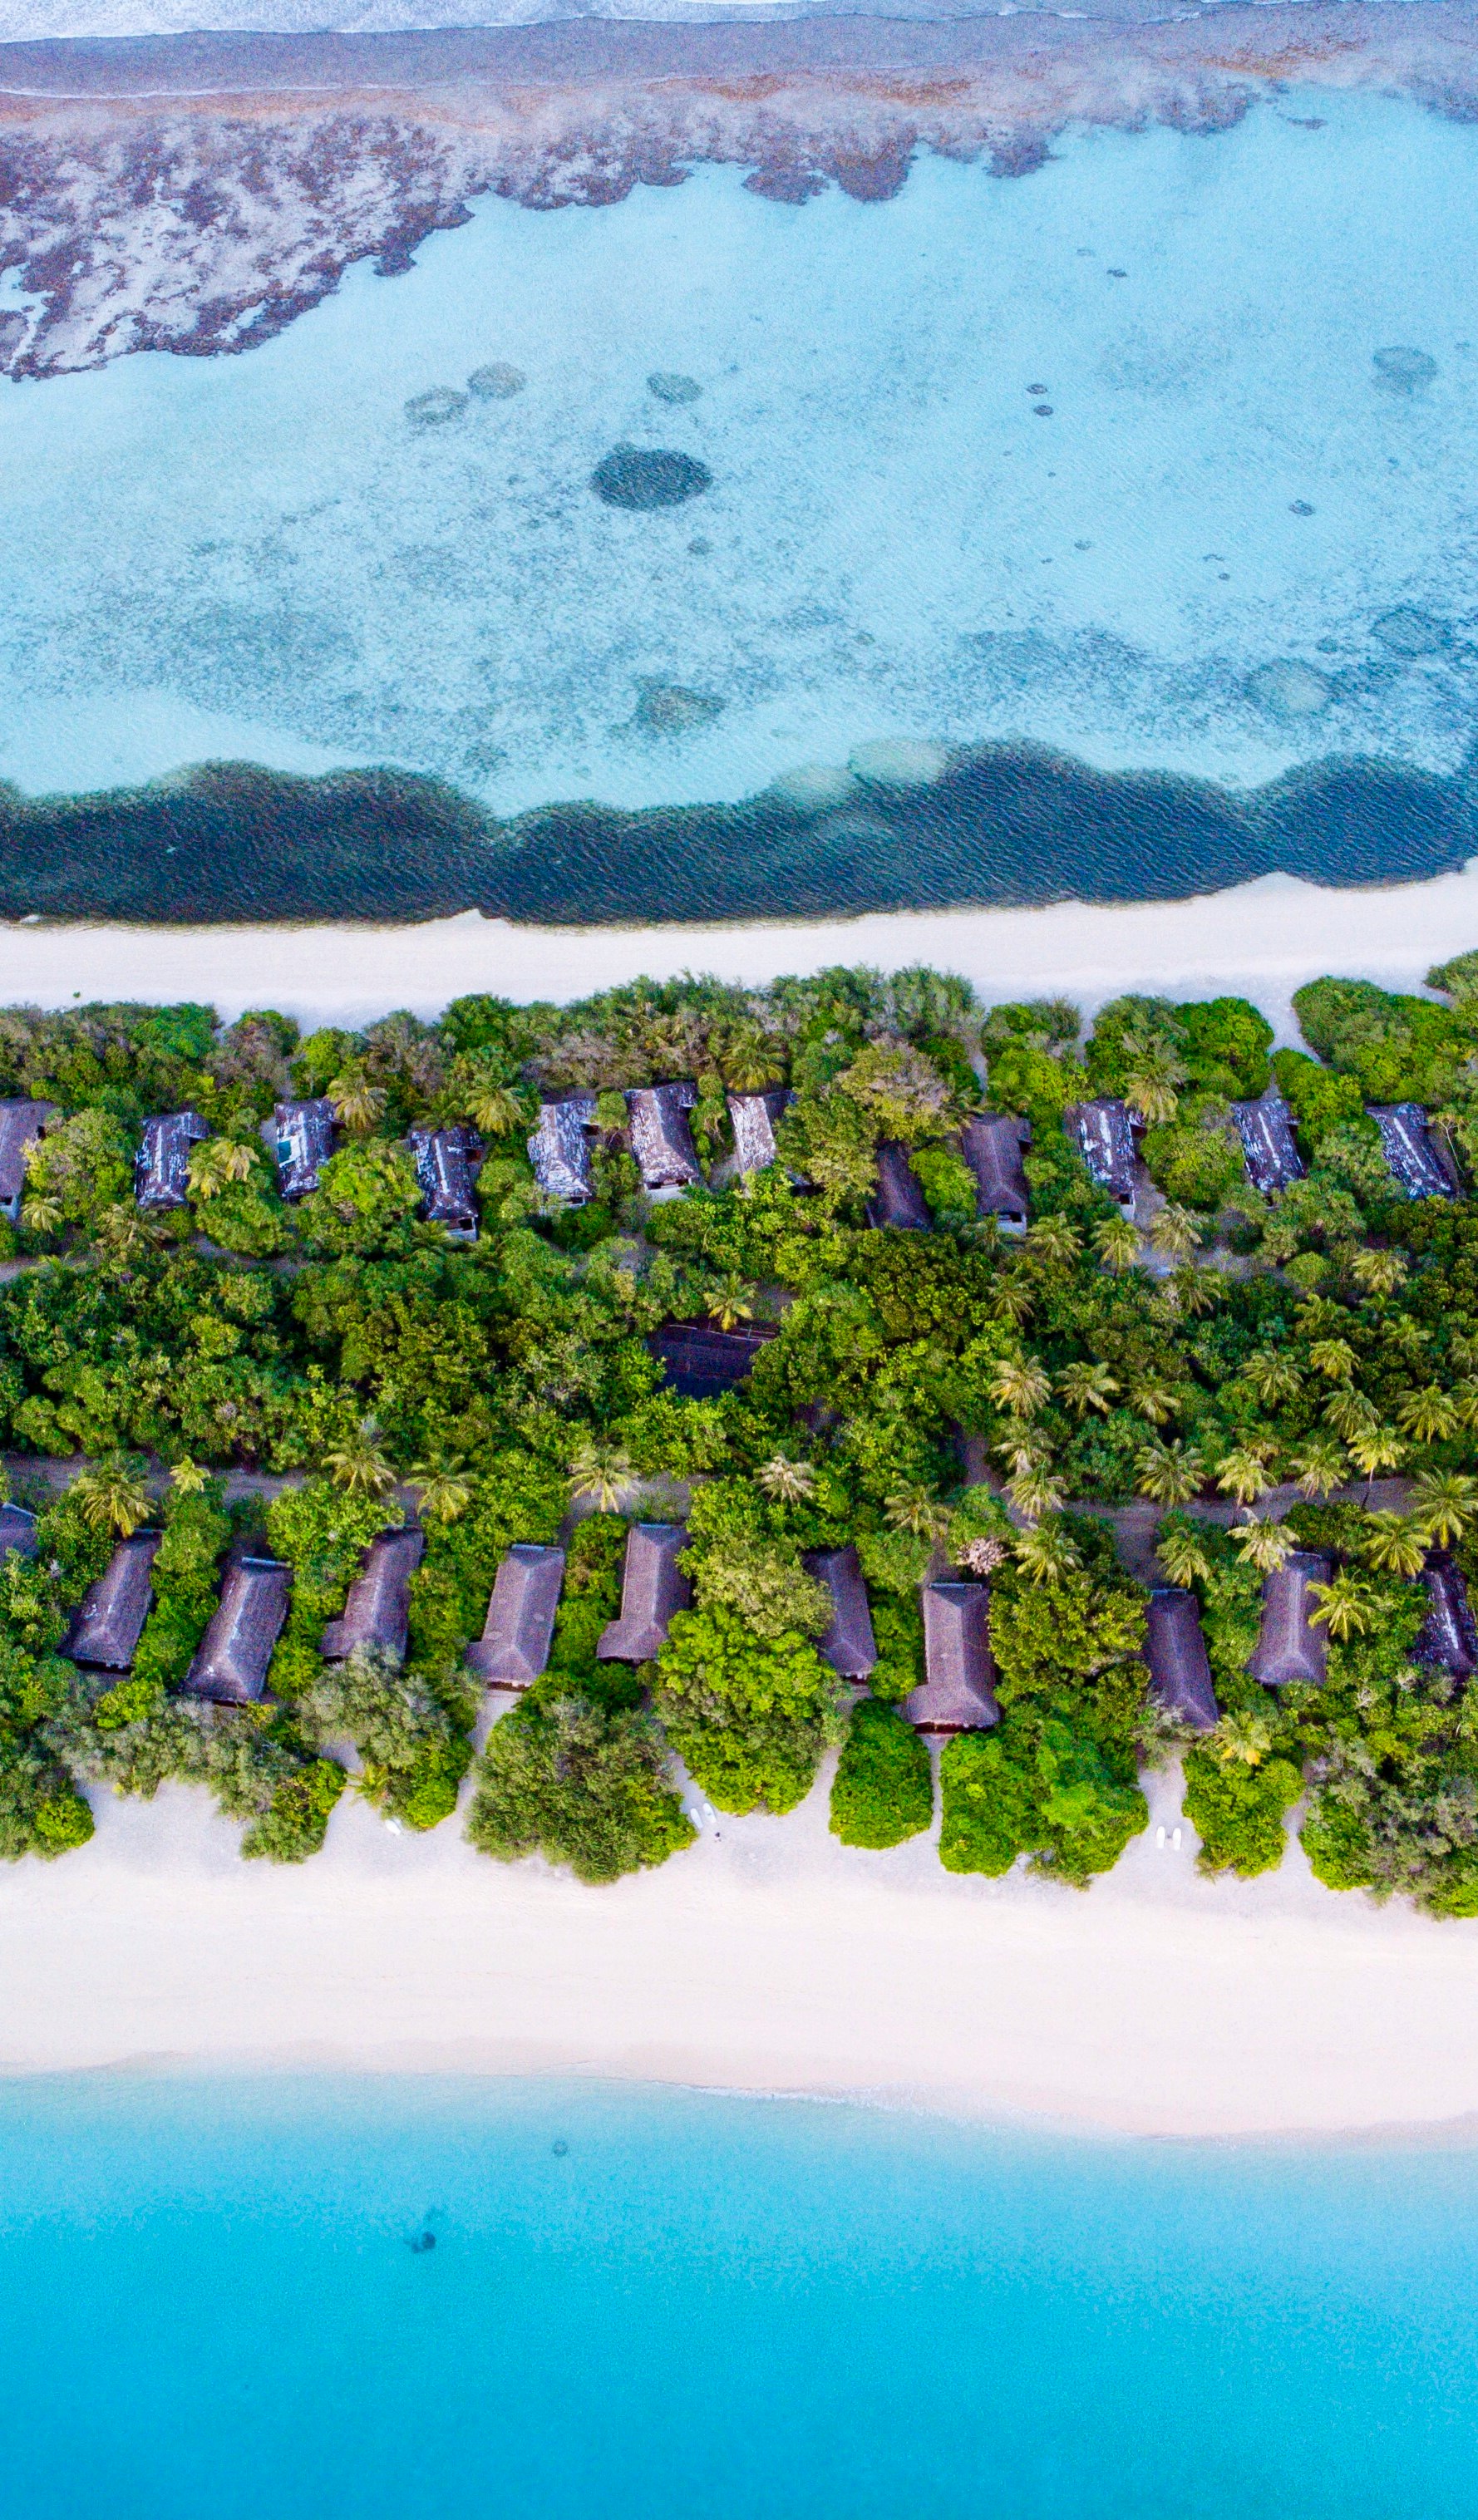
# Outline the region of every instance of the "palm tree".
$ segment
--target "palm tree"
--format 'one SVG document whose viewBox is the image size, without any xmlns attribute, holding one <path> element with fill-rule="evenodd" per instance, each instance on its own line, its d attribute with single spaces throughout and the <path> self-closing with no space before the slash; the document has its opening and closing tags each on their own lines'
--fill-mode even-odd
<svg viewBox="0 0 1478 2520">
<path fill-rule="evenodd" d="M 342 1124 L 354 1134 L 367 1134 L 383 1112 L 387 1099 L 385 1090 L 369 1079 L 361 1067 L 351 1066 L 330 1082 L 328 1093 Z"/>
<path fill-rule="evenodd" d="M 1097 1224 L 1094 1233 L 1094 1242 L 1100 1261 L 1108 1270 L 1119 1273 L 1134 1267 L 1140 1258 L 1140 1235 L 1134 1223 L 1120 1214 Z"/>
<path fill-rule="evenodd" d="M 1330 1438 L 1317 1435 L 1310 1438 L 1292 1458 L 1291 1463 L 1301 1494 L 1310 1499 L 1324 1499 L 1344 1482 L 1350 1466 L 1343 1448 Z"/>
<path fill-rule="evenodd" d="M 1175 1313 L 1198 1317 L 1213 1310 L 1225 1291 L 1225 1285 L 1217 1283 L 1217 1272 L 1188 1264 L 1177 1267 L 1165 1283 L 1165 1291 L 1171 1300 Z"/>
<path fill-rule="evenodd" d="M 1357 1251 L 1351 1264 L 1352 1273 L 1363 1291 L 1385 1299 L 1395 1293 L 1407 1277 L 1407 1263 L 1397 1251 L 1366 1246 Z"/>
<path fill-rule="evenodd" d="M 1428 1443 L 1447 1440 L 1455 1433 L 1458 1420 L 1457 1410 L 1452 1398 L 1437 1385 L 1431 1384 L 1408 1394 L 1399 1405 L 1397 1415 L 1401 1427 L 1418 1443 Z"/>
<path fill-rule="evenodd" d="M 1368 1514 L 1361 1547 L 1361 1554 L 1377 1569 L 1411 1580 L 1420 1574 L 1425 1561 L 1427 1542 L 1415 1519 L 1394 1511 L 1380 1510 Z"/>
<path fill-rule="evenodd" d="M 1154 1215 L 1149 1228 L 1149 1239 L 1156 1252 L 1176 1262 L 1188 1260 L 1202 1238 L 1198 1223 L 1189 1210 L 1180 1203 L 1167 1201 Z"/>
<path fill-rule="evenodd" d="M 575 1498 L 591 1498 L 601 1512 L 614 1511 L 637 1476 L 629 1456 L 624 1450 L 595 1439 L 587 1439 L 578 1449 L 570 1464 L 571 1492 Z"/>
<path fill-rule="evenodd" d="M 1063 1503 L 1064 1494 L 1061 1482 L 1044 1462 L 1020 1470 L 1008 1484 L 1007 1493 L 1019 1511 L 1035 1520 L 1044 1514 L 1057 1510 Z"/>
<path fill-rule="evenodd" d="M 1357 1434 L 1379 1424 L 1378 1410 L 1366 1394 L 1350 1386 L 1345 1386 L 1335 1392 L 1325 1404 L 1321 1414 L 1325 1419 L 1347 1443 Z"/>
<path fill-rule="evenodd" d="M 778 1454 L 762 1464 L 756 1473 L 757 1482 L 768 1496 L 777 1503 L 794 1505 L 805 1502 L 815 1493 L 816 1471 L 810 1463 Z"/>
<path fill-rule="evenodd" d="M 1478 1375 L 1469 1374 L 1454 1384 L 1450 1395 L 1459 1423 L 1468 1430 L 1478 1426 Z"/>
<path fill-rule="evenodd" d="M 21 1221 L 26 1232 L 39 1238 L 57 1234 L 63 1222 L 63 1208 L 61 1200 L 54 1193 L 33 1191 L 24 1197 L 21 1213 Z"/>
<path fill-rule="evenodd" d="M 1335 1574 L 1328 1584 L 1312 1584 L 1309 1591 L 1319 1606 L 1310 1613 L 1311 1624 L 1323 1625 L 1331 1638 L 1343 1643 L 1353 1636 L 1366 1634 L 1372 1624 L 1377 1606 L 1368 1587 L 1348 1569 Z"/>
<path fill-rule="evenodd" d="M 919 1484 L 912 1484 L 890 1492 L 885 1502 L 885 1517 L 890 1527 L 915 1538 L 935 1543 L 942 1539 L 949 1523 L 949 1508 L 925 1487 Z"/>
<path fill-rule="evenodd" d="M 1069 1536 L 1060 1525 L 1039 1523 L 1014 1535 L 1011 1546 L 1016 1560 L 1033 1584 L 1056 1582 L 1075 1569 L 1079 1562 L 1078 1552 Z"/>
<path fill-rule="evenodd" d="M 194 1462 L 189 1456 L 185 1456 L 172 1466 L 170 1473 L 171 1483 L 180 1495 L 198 1494 L 203 1490 L 207 1483 L 209 1475 L 208 1471 Z"/>
<path fill-rule="evenodd" d="M 488 1075 L 474 1080 L 467 1094 L 465 1105 L 468 1117 L 483 1138 L 497 1140 L 512 1135 L 518 1127 L 524 1115 L 519 1097 L 514 1089 Z"/>
<path fill-rule="evenodd" d="M 1243 1368 L 1241 1376 L 1264 1407 L 1275 1408 L 1281 1402 L 1295 1397 L 1302 1388 L 1302 1379 L 1294 1361 L 1285 1353 L 1265 1349 L 1255 1352 Z"/>
<path fill-rule="evenodd" d="M 189 1160 L 189 1185 L 191 1192 L 197 1199 L 207 1201 L 219 1195 L 229 1185 L 248 1181 L 253 1167 L 252 1151 L 247 1146 L 226 1137 L 215 1137 L 198 1144 L 193 1148 Z"/>
<path fill-rule="evenodd" d="M 740 1322 L 752 1320 L 754 1308 L 751 1288 L 739 1273 L 731 1270 L 705 1293 L 704 1310 L 722 1330 L 733 1330 Z"/>
<path fill-rule="evenodd" d="M 1413 1483 L 1413 1519 L 1430 1544 L 1446 1548 L 1462 1539 L 1478 1512 L 1478 1480 L 1467 1474 L 1455 1472 L 1422 1472 Z"/>
<path fill-rule="evenodd" d="M 1181 1587 L 1188 1587 L 1193 1580 L 1208 1581 L 1212 1573 L 1212 1561 L 1202 1537 L 1187 1521 L 1172 1521 L 1162 1527 L 1156 1539 L 1156 1553 L 1169 1582 Z"/>
<path fill-rule="evenodd" d="M 1228 1451 L 1217 1468 L 1216 1485 L 1223 1493 L 1232 1495 L 1239 1505 L 1246 1506 L 1268 1492 L 1274 1482 L 1270 1475 L 1266 1448 L 1244 1443 Z"/>
<path fill-rule="evenodd" d="M 1199 1451 L 1180 1441 L 1170 1446 L 1159 1442 L 1140 1448 L 1136 1455 L 1135 1463 L 1138 1492 L 1153 1502 L 1172 1508 L 1186 1503 L 1197 1494 L 1204 1478 L 1204 1461 Z"/>
<path fill-rule="evenodd" d="M 125 1540 L 146 1522 L 150 1511 L 151 1502 L 145 1480 L 137 1464 L 120 1454 L 82 1470 L 72 1486 L 84 1520 L 93 1529 L 116 1531 Z"/>
<path fill-rule="evenodd" d="M 437 1459 L 431 1462 L 415 1464 L 406 1482 L 418 1493 L 419 1509 L 423 1519 L 449 1523 L 461 1517 L 471 1501 L 472 1487 L 460 1460 Z"/>
<path fill-rule="evenodd" d="M 1020 1277 L 1009 1271 L 1004 1271 L 995 1278 L 988 1300 L 988 1310 L 992 1319 L 1018 1329 L 1029 1319 L 1034 1307 L 1034 1297 L 1030 1287 Z"/>
<path fill-rule="evenodd" d="M 373 1417 L 365 1418 L 339 1445 L 322 1456 L 323 1465 L 334 1482 L 351 1495 L 385 1498 L 395 1486 L 395 1472 L 379 1446 L 379 1423 Z"/>
<path fill-rule="evenodd" d="M 1061 1369 L 1056 1377 L 1056 1386 L 1065 1406 L 1081 1420 L 1090 1409 L 1107 1416 L 1114 1397 L 1119 1393 L 1120 1385 L 1104 1364 L 1080 1361 Z"/>
<path fill-rule="evenodd" d="M 1406 1449 L 1398 1435 L 1389 1427 L 1378 1423 L 1373 1426 L 1362 1426 L 1349 1440 L 1348 1448 L 1355 1463 L 1366 1480 L 1366 1497 L 1374 1479 L 1381 1471 L 1397 1469 L 1405 1458 Z"/>
<path fill-rule="evenodd" d="M 716 1047 L 716 1063 L 728 1088 L 739 1094 L 761 1093 L 784 1082 L 786 1060 L 785 1044 L 754 1021 L 736 1024 Z"/>
<path fill-rule="evenodd" d="M 1255 1769 L 1267 1757 L 1273 1746 L 1272 1726 L 1262 1713 L 1237 1711 L 1224 1715 L 1211 1737 L 1219 1760 L 1225 1766 L 1241 1765 Z"/>
<path fill-rule="evenodd" d="M 989 1386 L 990 1396 L 995 1405 L 1019 1418 L 1032 1417 L 1051 1394 L 1051 1376 L 1036 1360 L 1004 1358 L 997 1365 Z"/>
<path fill-rule="evenodd" d="M 1051 1461 L 1052 1447 L 1040 1428 L 1019 1422 L 1012 1430 L 994 1444 L 992 1450 L 996 1458 L 1004 1463 L 1012 1476 L 1018 1476 Z"/>
<path fill-rule="evenodd" d="M 1168 1125 L 1176 1116 L 1178 1102 L 1176 1088 L 1186 1080 L 1187 1069 L 1168 1042 L 1150 1035 L 1127 1033 L 1123 1043 L 1127 1071 L 1124 1088 L 1124 1102 L 1150 1126 Z"/>
<path fill-rule="evenodd" d="M 1029 1226 L 1026 1240 L 1028 1251 L 1052 1267 L 1069 1268 L 1082 1252 L 1082 1237 L 1066 1218 L 1059 1214 L 1048 1214 Z"/>
<path fill-rule="evenodd" d="M 1178 1413 L 1182 1403 L 1182 1395 L 1175 1386 L 1157 1379 L 1151 1373 L 1134 1379 L 1129 1385 L 1126 1396 L 1133 1411 L 1156 1427 Z"/>
<path fill-rule="evenodd" d="M 1295 1549 L 1294 1537 L 1285 1526 L 1268 1517 L 1250 1516 L 1233 1531 L 1239 1558 L 1266 1576 L 1284 1564 Z"/>
<path fill-rule="evenodd" d="M 1309 1348 L 1309 1360 L 1313 1369 L 1328 1379 L 1348 1383 L 1353 1378 L 1358 1361 L 1353 1347 L 1343 1337 L 1329 1336 L 1315 1340 Z"/>
</svg>

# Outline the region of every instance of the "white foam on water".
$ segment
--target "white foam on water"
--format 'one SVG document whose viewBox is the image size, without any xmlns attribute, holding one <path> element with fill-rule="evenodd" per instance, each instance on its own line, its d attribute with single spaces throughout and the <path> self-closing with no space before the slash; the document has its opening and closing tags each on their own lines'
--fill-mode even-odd
<svg viewBox="0 0 1478 2520">
<path fill-rule="evenodd" d="M 174 770 L 210 746 L 292 767 L 381 760 L 447 775 L 507 811 L 566 795 L 631 805 L 743 795 L 800 765 L 840 763 L 867 742 L 1036 737 L 1106 766 L 1170 766 L 1244 783 L 1338 750 L 1451 768 L 1468 744 L 1478 669 L 1472 481 L 1478 472 L 1478 131 L 1392 101 L 1286 98 L 1218 138 L 1082 132 L 1024 182 L 926 158 L 888 204 L 762 202 L 723 169 L 604 208 L 540 213 L 490 201 L 392 281 L 357 267 L 335 298 L 240 358 L 132 357 L 79 377 L 0 386 L 0 770 L 34 791 Z M 595 464 L 618 442 L 689 452 L 712 471 L 712 489 L 680 508 L 633 515 L 603 505 L 589 487 Z M 418 428 L 405 404 L 494 360 L 524 371 L 526 388 Z M 1373 355 L 1394 346 L 1426 354 L 1430 381 L 1394 385 Z M 694 377 L 700 398 L 674 406 L 649 393 L 650 371 Z M 659 701 L 662 685 L 724 702 L 716 716 Z"/>
</svg>

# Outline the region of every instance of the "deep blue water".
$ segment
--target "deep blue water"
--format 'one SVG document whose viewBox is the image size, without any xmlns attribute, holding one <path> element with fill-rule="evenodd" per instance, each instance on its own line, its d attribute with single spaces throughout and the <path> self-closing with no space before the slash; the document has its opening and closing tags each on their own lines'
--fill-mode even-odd
<svg viewBox="0 0 1478 2520">
<path fill-rule="evenodd" d="M 479 2514 L 589 2520 L 833 2514 L 852 2520 L 1112 2520 L 1163 2511 L 1208 2520 L 1447 2520 L 1478 2508 L 1478 2152 L 1130 2145 L 988 2133 L 849 2109 L 542 2084 L 108 2080 L 0 2089 L 0 2508 L 29 2520 L 239 2520 Z"/>
</svg>

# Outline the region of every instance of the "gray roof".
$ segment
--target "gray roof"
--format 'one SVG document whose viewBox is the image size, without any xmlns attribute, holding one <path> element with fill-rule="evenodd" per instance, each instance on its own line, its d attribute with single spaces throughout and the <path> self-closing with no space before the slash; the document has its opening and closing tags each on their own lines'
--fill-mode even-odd
<svg viewBox="0 0 1478 2520">
<path fill-rule="evenodd" d="M 1023 1225 L 1027 1219 L 1029 1192 L 1022 1162 L 1022 1148 L 1031 1141 L 1030 1122 L 1015 1116 L 985 1112 L 968 1118 L 962 1133 L 961 1150 L 975 1179 L 977 1211 L 981 1217 L 993 1214 Z"/>
<path fill-rule="evenodd" d="M 327 1097 L 278 1102 L 274 1108 L 275 1144 L 282 1196 L 292 1199 L 317 1192 L 320 1168 L 334 1152 L 335 1107 Z"/>
<path fill-rule="evenodd" d="M 0 1558 L 13 1552 L 26 1557 L 34 1557 L 37 1547 L 35 1514 L 8 1501 L 0 1507 Z"/>
<path fill-rule="evenodd" d="M 1282 1190 L 1303 1177 L 1304 1167 L 1296 1147 L 1290 1108 L 1283 1097 L 1271 1090 L 1259 1100 L 1233 1102 L 1230 1107 L 1241 1143 L 1247 1179 L 1260 1192 L 1269 1193 Z"/>
<path fill-rule="evenodd" d="M 804 1561 L 808 1571 L 828 1588 L 832 1600 L 832 1623 L 818 1644 L 818 1651 L 843 1679 L 864 1680 L 870 1676 L 877 1659 L 869 1602 L 857 1551 L 850 1544 L 842 1549 L 808 1552 Z"/>
<path fill-rule="evenodd" d="M 1466 1585 L 1460 1570 L 1447 1552 L 1432 1552 L 1421 1576 L 1428 1602 L 1427 1613 L 1413 1648 L 1413 1659 L 1443 1669 L 1456 1680 L 1466 1681 L 1478 1667 L 1478 1637 L 1469 1603 Z"/>
<path fill-rule="evenodd" d="M 1246 1666 L 1250 1676 L 1269 1688 L 1278 1688 L 1297 1682 L 1322 1686 L 1326 1667 L 1327 1642 L 1325 1626 L 1312 1624 L 1310 1587 L 1330 1581 L 1330 1561 L 1322 1554 L 1296 1552 L 1265 1579 L 1260 1639 Z"/>
<path fill-rule="evenodd" d="M 662 1363 L 664 1383 L 684 1397 L 709 1398 L 739 1386 L 748 1377 L 759 1352 L 778 1335 L 774 1325 L 741 1324 L 727 1331 L 708 1322 L 668 1322 L 647 1338 L 648 1350 Z"/>
<path fill-rule="evenodd" d="M 901 1230 L 929 1230 L 933 1221 L 921 1185 L 911 1166 L 907 1148 L 898 1142 L 882 1141 L 875 1149 L 876 1187 L 868 1203 L 869 1222 L 875 1228 L 891 1228 Z"/>
<path fill-rule="evenodd" d="M 560 1100 L 541 1102 L 538 1127 L 526 1144 L 538 1186 L 545 1195 L 571 1204 L 588 1202 L 593 1191 L 589 1133 L 595 1125 L 598 1098 L 593 1094 L 579 1094 Z"/>
<path fill-rule="evenodd" d="M 1197 1600 L 1192 1592 L 1172 1586 L 1152 1589 L 1148 1602 L 1145 1652 L 1151 1693 L 1167 1711 L 1200 1733 L 1214 1730 L 1220 1718 Z"/>
<path fill-rule="evenodd" d="M 423 1212 L 428 1222 L 440 1224 L 455 1234 L 474 1238 L 478 1222 L 470 1159 L 475 1144 L 471 1132 L 461 1124 L 442 1130 L 411 1129 L 408 1140 L 423 1194 Z"/>
<path fill-rule="evenodd" d="M 695 1085 L 684 1080 L 632 1091 L 627 1094 L 631 1147 L 647 1192 L 667 1188 L 689 1188 L 698 1185 L 702 1178 L 687 1116 L 698 1099 Z"/>
<path fill-rule="evenodd" d="M 191 1147 L 207 1140 L 212 1132 L 201 1113 L 189 1109 L 151 1117 L 144 1124 L 142 1141 L 135 1158 L 135 1197 L 140 1207 L 184 1207 L 188 1194 Z"/>
<path fill-rule="evenodd" d="M 162 1535 L 159 1531 L 139 1531 L 119 1543 L 102 1576 L 88 1589 L 74 1616 L 63 1650 L 74 1663 L 124 1672 L 130 1669 L 153 1602 L 152 1568 Z"/>
<path fill-rule="evenodd" d="M 60 1107 L 51 1102 L 26 1099 L 0 1100 L 0 1204 L 13 1205 L 23 1195 L 26 1187 L 25 1160 L 29 1150 L 45 1133 L 48 1123 Z"/>
<path fill-rule="evenodd" d="M 921 1595 L 926 1681 L 906 1699 L 903 1712 L 919 1732 L 948 1732 L 994 1727 L 1001 1718 L 994 1688 L 996 1674 L 989 1634 L 989 1588 L 985 1583 L 951 1581 L 924 1585 Z"/>
<path fill-rule="evenodd" d="M 638 1662 L 655 1655 L 665 1640 L 671 1617 L 691 1602 L 691 1585 L 676 1561 L 689 1543 L 686 1525 L 637 1523 L 629 1531 L 625 1553 L 620 1615 L 602 1634 L 597 1648 L 598 1658 Z"/>
<path fill-rule="evenodd" d="M 1434 1141 L 1422 1105 L 1411 1102 L 1385 1105 L 1368 1105 L 1368 1114 L 1377 1127 L 1387 1166 L 1396 1182 L 1412 1200 L 1429 1197 L 1456 1198 L 1461 1192 L 1451 1161 Z"/>
<path fill-rule="evenodd" d="M 407 1648 L 410 1582 L 425 1553 L 425 1534 L 419 1526 L 408 1525 L 381 1533 L 364 1552 L 361 1568 L 349 1588 L 342 1614 L 324 1629 L 319 1649 L 326 1660 L 342 1660 L 361 1648 L 374 1647 L 403 1660 Z"/>
<path fill-rule="evenodd" d="M 745 1176 L 768 1169 L 779 1160 L 774 1129 L 792 1098 L 788 1089 L 777 1088 L 758 1093 L 728 1095 L 728 1109 L 734 1133 L 737 1167 Z"/>
<path fill-rule="evenodd" d="M 521 1689 L 539 1678 L 546 1669 L 563 1579 L 565 1556 L 563 1549 L 515 1543 L 498 1568 L 481 1640 L 470 1646 L 466 1656 L 467 1667 L 490 1685 Z"/>
<path fill-rule="evenodd" d="M 270 1661 L 287 1615 L 291 1579 L 291 1567 L 277 1561 L 241 1556 L 229 1562 L 221 1598 L 182 1685 L 187 1692 L 224 1703 L 249 1703 L 263 1697 Z"/>
<path fill-rule="evenodd" d="M 1063 1124 L 1081 1153 L 1092 1179 L 1125 1207 L 1132 1204 L 1136 1193 L 1134 1130 L 1129 1107 L 1122 1100 L 1104 1098 L 1065 1106 Z"/>
</svg>

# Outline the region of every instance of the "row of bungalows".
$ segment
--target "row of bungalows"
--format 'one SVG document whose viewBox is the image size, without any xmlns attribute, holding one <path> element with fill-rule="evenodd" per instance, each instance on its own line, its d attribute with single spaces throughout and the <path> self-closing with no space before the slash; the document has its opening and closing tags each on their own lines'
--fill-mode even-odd
<svg viewBox="0 0 1478 2520">
<path fill-rule="evenodd" d="M 472 1179 L 479 1149 L 475 1133 L 461 1123 L 442 1129 L 413 1128 L 407 1139 L 423 1195 L 422 1214 L 457 1239 L 474 1240 L 479 1221 Z M 322 1168 L 335 1150 L 337 1118 L 332 1100 L 322 1097 L 278 1103 L 261 1133 L 276 1161 L 282 1196 L 294 1202 L 318 1192 Z M 189 1109 L 148 1118 L 135 1158 L 135 1198 L 147 1210 L 180 1209 L 188 1202 L 192 1149 L 211 1137 L 209 1125 L 199 1112 Z M 51 1105 L 0 1105 L 0 1194 L 7 1187 L 7 1112 L 50 1113 Z M 17 1163 L 16 1214 L 23 1176 L 23 1151 Z M 44 1123 L 35 1123 L 25 1148 L 44 1133 Z"/>
<path fill-rule="evenodd" d="M 1137 1191 L 1138 1141 L 1145 1125 L 1121 1099 L 1101 1098 L 1065 1106 L 1063 1128 L 1081 1154 L 1092 1179 L 1114 1198 L 1127 1218 L 1134 1215 Z M 1375 1124 L 1390 1176 L 1409 1198 L 1459 1198 L 1463 1193 L 1455 1163 L 1431 1131 L 1422 1105 L 1408 1102 L 1367 1106 L 1367 1115 Z M 1251 1187 L 1267 1196 L 1281 1192 L 1303 1177 L 1306 1170 L 1297 1148 L 1291 1108 L 1281 1096 L 1271 1090 L 1258 1100 L 1232 1102 L 1230 1112 L 1241 1146 L 1245 1175 Z"/>
</svg>

